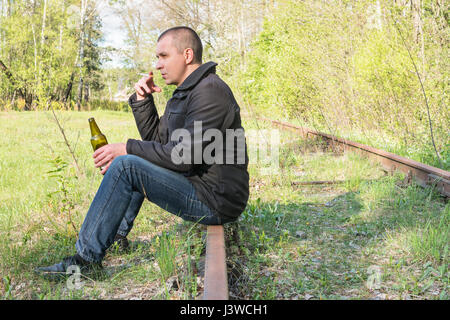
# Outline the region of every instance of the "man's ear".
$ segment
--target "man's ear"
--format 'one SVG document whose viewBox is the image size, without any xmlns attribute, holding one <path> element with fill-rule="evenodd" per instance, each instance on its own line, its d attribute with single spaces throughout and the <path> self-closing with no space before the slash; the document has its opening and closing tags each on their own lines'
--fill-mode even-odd
<svg viewBox="0 0 450 320">
<path fill-rule="evenodd" d="M 193 62 L 194 60 L 194 54 L 192 48 L 186 48 L 184 51 L 184 56 L 186 64 L 189 64 Z"/>
</svg>

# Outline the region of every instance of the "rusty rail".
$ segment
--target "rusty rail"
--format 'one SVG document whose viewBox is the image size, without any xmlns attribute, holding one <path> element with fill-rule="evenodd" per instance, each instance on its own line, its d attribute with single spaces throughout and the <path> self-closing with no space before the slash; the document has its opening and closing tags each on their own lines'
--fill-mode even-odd
<svg viewBox="0 0 450 320">
<path fill-rule="evenodd" d="M 227 273 L 225 248 L 224 229 L 222 225 L 212 225 L 207 227 L 207 240 L 206 251 L 205 270 L 204 287 L 203 300 L 228 300 L 229 296 L 228 291 Z"/>
<path fill-rule="evenodd" d="M 415 161 L 404 157 L 399 156 L 389 152 L 381 150 L 365 145 L 306 128 L 287 123 L 282 122 L 261 117 L 259 119 L 270 122 L 284 129 L 292 130 L 296 132 L 300 132 L 305 138 L 311 135 L 318 136 L 330 140 L 343 146 L 345 150 L 355 151 L 379 162 L 386 170 L 393 171 L 397 170 L 405 173 L 409 176 L 415 178 L 418 184 L 424 187 L 428 185 L 432 185 L 445 197 L 450 197 L 450 172 Z"/>
</svg>

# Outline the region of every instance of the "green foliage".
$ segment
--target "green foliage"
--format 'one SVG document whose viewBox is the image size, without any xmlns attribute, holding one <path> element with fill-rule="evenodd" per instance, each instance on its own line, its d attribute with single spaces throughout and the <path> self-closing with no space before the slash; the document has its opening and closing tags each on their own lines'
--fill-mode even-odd
<svg viewBox="0 0 450 320">
<path fill-rule="evenodd" d="M 441 263 L 448 267 L 449 254 L 450 233 L 448 229 L 450 222 L 450 207 L 448 204 L 443 211 L 441 216 L 429 221 L 423 226 L 418 226 L 419 232 L 408 232 L 408 241 L 412 252 L 417 259 L 423 259 L 430 260 L 436 263 Z"/>
<path fill-rule="evenodd" d="M 2 280 L 3 280 L 3 284 L 5 293 L 3 295 L 3 299 L 9 299 L 13 298 L 11 296 L 12 287 L 11 284 L 11 280 L 8 276 L 4 276 Z"/>
<path fill-rule="evenodd" d="M 89 101 L 88 105 L 90 110 L 104 110 L 117 111 L 128 112 L 131 110 L 127 102 L 112 101 L 107 99 L 93 99 Z"/>
<path fill-rule="evenodd" d="M 73 180 L 76 179 L 76 175 L 69 175 L 67 171 L 68 163 L 58 156 L 47 161 L 52 167 L 52 169 L 46 172 L 48 178 L 53 179 L 57 182 L 58 188 L 51 192 L 47 193 L 47 197 L 51 199 L 56 199 L 55 205 L 60 214 L 64 216 L 65 222 L 65 232 L 67 236 L 75 235 L 78 231 L 72 219 L 72 213 L 75 207 L 75 203 L 70 190 L 73 190 Z M 71 231 L 66 227 L 71 226 Z"/>
<path fill-rule="evenodd" d="M 156 238 L 156 260 L 158 264 L 160 270 L 161 276 L 163 281 L 165 281 L 171 276 L 175 273 L 177 265 L 176 262 L 176 258 L 178 251 L 175 242 L 176 239 L 174 233 L 168 233 L 164 232 L 162 235 Z"/>
<path fill-rule="evenodd" d="M 438 167 L 449 168 L 448 153 L 450 115 L 446 85 L 449 74 L 448 61 L 442 57 L 448 56 L 448 28 L 441 22 L 442 15 L 430 1 L 423 4 L 425 11 L 423 18 L 423 39 L 417 30 L 410 8 L 394 4 L 390 1 L 380 1 L 379 9 L 373 1 L 347 2 L 283 0 L 266 20 L 262 31 L 253 43 L 244 75 L 239 80 L 238 85 L 246 104 L 256 107 L 256 112 L 270 117 L 295 119 L 302 124 L 334 134 L 361 131 L 375 130 L 387 140 L 393 140 L 399 153 Z M 439 161 L 432 145 L 427 109 L 418 76 L 424 82 L 436 146 L 443 162 Z M 419 76 L 415 71 L 412 61 L 418 66 Z M 390 145 L 380 146 L 386 150 Z M 412 53 L 413 59 L 409 56 L 408 50 Z"/>
<path fill-rule="evenodd" d="M 1 8 L 8 13 L 0 18 L 0 59 L 6 65 L 13 78 L 13 82 L 0 69 L 0 97 L 13 102 L 19 98 L 25 99 L 27 103 L 27 108 L 46 109 L 48 101 L 64 101 L 68 87 L 72 86 L 72 94 L 77 80 L 74 76 L 80 63 L 78 54 L 80 41 L 80 32 L 78 23 L 79 17 L 78 11 L 80 4 L 77 0 L 62 1 L 50 0 L 30 1 L 11 1 L 6 8 Z M 102 87 L 99 82 L 100 50 L 97 44 L 101 38 L 100 29 L 101 25 L 98 15 L 93 14 L 87 22 L 86 39 L 82 73 L 85 77 L 84 81 L 90 85 L 94 91 Z M 20 90 L 25 97 L 19 97 Z"/>
</svg>

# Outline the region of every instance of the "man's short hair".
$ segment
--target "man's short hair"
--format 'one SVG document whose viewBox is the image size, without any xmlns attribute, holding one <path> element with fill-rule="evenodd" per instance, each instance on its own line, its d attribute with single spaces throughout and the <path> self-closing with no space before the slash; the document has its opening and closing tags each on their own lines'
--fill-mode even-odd
<svg viewBox="0 0 450 320">
<path fill-rule="evenodd" d="M 194 63 L 202 64 L 202 55 L 203 47 L 200 39 L 197 33 L 192 29 L 188 27 L 184 26 L 178 26 L 165 30 L 158 38 L 158 42 L 164 37 L 168 35 L 172 35 L 172 40 L 174 45 L 178 50 L 181 54 L 186 48 L 192 48 L 194 55 Z"/>
</svg>

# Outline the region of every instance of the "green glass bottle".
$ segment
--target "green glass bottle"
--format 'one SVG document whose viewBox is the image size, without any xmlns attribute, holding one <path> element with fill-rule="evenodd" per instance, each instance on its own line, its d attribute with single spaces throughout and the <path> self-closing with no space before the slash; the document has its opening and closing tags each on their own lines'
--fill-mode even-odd
<svg viewBox="0 0 450 320">
<path fill-rule="evenodd" d="M 89 122 L 91 133 L 91 139 L 90 139 L 94 152 L 99 148 L 103 146 L 108 144 L 106 137 L 100 130 L 94 118 L 89 118 Z M 98 169 L 103 170 L 104 167 L 101 167 Z"/>
<path fill-rule="evenodd" d="M 106 137 L 100 130 L 94 118 L 89 118 L 89 122 L 91 133 L 92 136 L 90 140 L 94 151 L 103 146 L 108 144 Z"/>
</svg>

